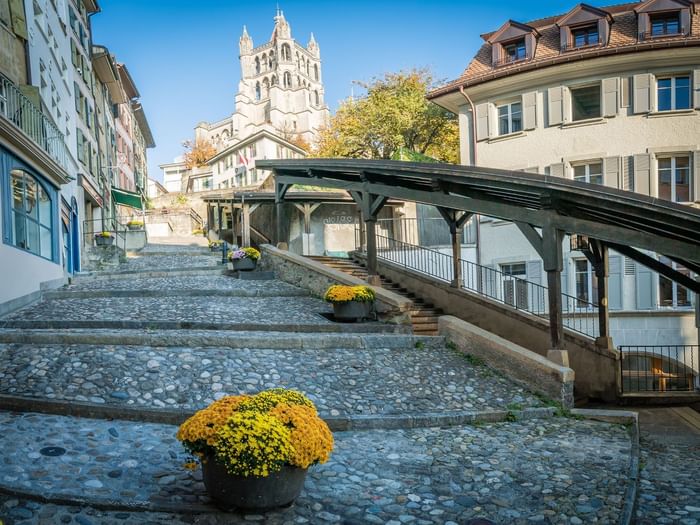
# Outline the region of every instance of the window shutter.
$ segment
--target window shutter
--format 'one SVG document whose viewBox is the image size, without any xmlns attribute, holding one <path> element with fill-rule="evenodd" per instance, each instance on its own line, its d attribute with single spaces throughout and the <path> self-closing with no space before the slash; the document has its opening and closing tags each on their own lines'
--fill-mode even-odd
<svg viewBox="0 0 700 525">
<path fill-rule="evenodd" d="M 537 106 L 537 91 L 534 91 L 523 94 L 522 98 L 523 110 L 523 129 L 528 130 L 535 129 L 537 122 L 536 114 Z"/>
<path fill-rule="evenodd" d="M 603 169 L 604 173 L 603 178 L 603 182 L 606 187 L 619 188 L 620 157 L 618 156 L 603 158 Z"/>
<path fill-rule="evenodd" d="M 610 310 L 618 310 L 622 309 L 622 281 L 623 277 L 622 272 L 622 256 L 609 256 L 608 299 L 608 306 Z"/>
<path fill-rule="evenodd" d="M 476 106 L 477 132 L 477 141 L 483 140 L 489 138 L 489 107 L 488 103 L 484 103 Z"/>
<path fill-rule="evenodd" d="M 693 72 L 693 83 L 692 87 L 693 91 L 693 104 L 696 109 L 700 109 L 700 69 L 695 69 Z"/>
<path fill-rule="evenodd" d="M 536 313 L 544 313 L 546 309 L 544 300 L 546 293 L 543 287 L 539 286 L 528 286 L 528 297 L 530 311 Z M 542 285 L 542 261 L 538 260 L 534 260 L 526 262 L 526 277 L 527 281 L 536 285 Z"/>
<path fill-rule="evenodd" d="M 565 26 L 560 28 L 560 49 L 563 50 L 568 48 L 569 44 L 569 40 L 570 30 L 568 26 Z"/>
<path fill-rule="evenodd" d="M 554 164 L 550 165 L 550 176 L 563 177 L 564 177 L 564 163 L 556 163 L 558 164 Z"/>
<path fill-rule="evenodd" d="M 649 32 L 649 15 L 646 13 L 638 13 L 638 26 L 639 40 L 642 40 L 644 38 L 644 34 Z"/>
<path fill-rule="evenodd" d="M 634 191 L 634 166 L 633 164 L 634 160 L 633 156 L 622 157 L 622 189 L 629 191 Z"/>
<path fill-rule="evenodd" d="M 622 77 L 620 85 L 620 104 L 622 108 L 626 108 L 630 106 L 630 86 L 632 79 L 631 77 Z"/>
<path fill-rule="evenodd" d="M 650 195 L 651 173 L 651 159 L 649 154 L 639 154 L 634 156 L 634 191 L 646 195 Z"/>
<path fill-rule="evenodd" d="M 694 199 L 696 202 L 700 202 L 700 151 L 694 151 L 693 154 L 693 160 L 692 158 L 693 166 L 693 184 Z"/>
<path fill-rule="evenodd" d="M 642 265 L 638 265 L 636 273 L 636 305 L 638 310 L 646 310 L 653 309 L 655 304 L 655 298 L 653 282 L 653 275 L 652 271 Z"/>
<path fill-rule="evenodd" d="M 490 265 L 485 267 L 486 268 L 483 273 L 483 293 L 488 297 L 495 298 L 499 298 L 500 296 L 499 292 L 496 287 L 496 269 L 494 265 Z"/>
<path fill-rule="evenodd" d="M 492 45 L 492 65 L 496 66 L 499 62 L 501 57 L 501 51 L 502 47 L 500 43 L 495 43 L 493 44 Z"/>
<path fill-rule="evenodd" d="M 11 26 L 14 33 L 19 37 L 28 40 L 28 35 L 27 24 L 24 9 L 24 4 L 22 0 L 10 0 L 9 4 L 11 19 Z"/>
<path fill-rule="evenodd" d="M 561 292 L 564 294 L 570 295 L 568 289 L 569 288 L 568 283 L 568 270 L 569 260 L 568 256 L 563 258 L 563 263 L 561 275 Z M 566 300 L 564 297 L 564 301 Z"/>
<path fill-rule="evenodd" d="M 564 118 L 564 109 L 563 105 L 564 91 L 564 86 L 559 86 L 548 89 L 548 122 L 549 126 L 557 125 L 562 123 Z"/>
<path fill-rule="evenodd" d="M 691 27 L 690 20 L 690 10 L 687 8 L 685 8 L 680 10 L 680 17 L 681 31 L 683 35 L 689 35 Z"/>
<path fill-rule="evenodd" d="M 609 34 L 609 21 L 605 18 L 600 18 L 598 21 L 598 29 L 600 41 L 603 46 L 605 46 L 608 44 Z"/>
<path fill-rule="evenodd" d="M 604 117 L 612 117 L 617 115 L 618 111 L 618 95 L 620 78 L 616 77 L 611 78 L 602 79 L 602 91 L 603 95 L 602 100 L 602 112 Z"/>
<path fill-rule="evenodd" d="M 647 113 L 651 111 L 651 94 L 652 90 L 653 76 L 649 73 L 645 74 L 634 75 L 633 85 L 634 89 L 633 106 L 633 113 Z"/>
</svg>

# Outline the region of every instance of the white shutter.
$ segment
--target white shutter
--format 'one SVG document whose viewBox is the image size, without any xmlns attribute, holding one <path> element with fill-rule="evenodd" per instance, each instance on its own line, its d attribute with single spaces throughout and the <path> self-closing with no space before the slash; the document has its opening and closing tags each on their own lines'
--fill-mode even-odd
<svg viewBox="0 0 700 525">
<path fill-rule="evenodd" d="M 700 69 L 694 69 L 693 72 L 693 83 L 692 87 L 693 93 L 693 105 L 695 109 L 700 109 Z"/>
<path fill-rule="evenodd" d="M 560 49 L 563 50 L 567 49 L 569 45 L 569 40 L 570 30 L 568 26 L 564 26 L 560 28 Z"/>
<path fill-rule="evenodd" d="M 649 73 L 634 75 L 633 82 L 634 91 L 633 104 L 633 113 L 646 113 L 650 112 L 652 107 L 651 99 L 653 76 Z"/>
<path fill-rule="evenodd" d="M 634 156 L 634 191 L 646 195 L 650 195 L 651 177 L 651 159 L 649 154 L 639 154 Z"/>
<path fill-rule="evenodd" d="M 489 103 L 484 103 L 476 106 L 476 111 L 477 127 L 476 125 L 477 133 L 477 141 L 483 140 L 489 137 Z"/>
<path fill-rule="evenodd" d="M 606 187 L 619 188 L 620 156 L 615 156 L 613 157 L 608 157 L 603 159 L 603 182 Z"/>
<path fill-rule="evenodd" d="M 528 282 L 533 283 L 533 285 L 528 287 L 528 298 L 530 311 L 536 314 L 543 314 L 546 310 L 545 298 L 546 294 L 544 286 L 534 286 L 537 285 L 542 285 L 542 261 L 538 260 L 534 260 L 526 262 L 526 278 Z"/>
<path fill-rule="evenodd" d="M 689 35 L 691 27 L 690 20 L 690 10 L 687 8 L 681 9 L 680 14 L 681 31 L 683 35 Z"/>
<path fill-rule="evenodd" d="M 622 257 L 618 255 L 609 257 L 608 299 L 608 306 L 610 310 L 618 310 L 622 309 L 622 281 L 623 277 L 622 272 Z"/>
<path fill-rule="evenodd" d="M 700 202 L 700 151 L 694 151 L 693 154 L 693 160 L 692 158 L 693 166 L 693 183 L 692 183 L 694 195 L 694 199 L 696 202 Z"/>
<path fill-rule="evenodd" d="M 550 165 L 550 176 L 563 177 L 564 177 L 564 163 L 556 163 L 558 164 L 554 164 Z"/>
<path fill-rule="evenodd" d="M 548 89 L 548 122 L 549 126 L 557 125 L 562 123 L 564 119 L 564 86 L 559 86 Z"/>
<path fill-rule="evenodd" d="M 568 283 L 568 273 L 569 257 L 565 256 L 564 255 L 563 262 L 562 270 L 561 274 L 561 292 L 568 295 L 572 295 L 574 294 L 569 294 L 568 289 L 569 288 Z"/>
<path fill-rule="evenodd" d="M 522 97 L 523 115 L 523 129 L 528 130 L 535 129 L 537 124 L 536 112 L 537 108 L 537 91 L 531 91 L 533 92 L 524 93 Z"/>
<path fill-rule="evenodd" d="M 622 157 L 622 189 L 629 191 L 634 191 L 634 160 L 633 156 Z"/>
<path fill-rule="evenodd" d="M 652 271 L 642 265 L 638 265 L 636 273 L 636 305 L 638 310 L 646 310 L 653 309 L 655 305 L 654 281 Z"/>
<path fill-rule="evenodd" d="M 607 78 L 602 80 L 602 113 L 604 117 L 612 117 L 617 115 L 618 111 L 618 95 L 620 79 L 617 76 L 612 78 Z"/>
</svg>

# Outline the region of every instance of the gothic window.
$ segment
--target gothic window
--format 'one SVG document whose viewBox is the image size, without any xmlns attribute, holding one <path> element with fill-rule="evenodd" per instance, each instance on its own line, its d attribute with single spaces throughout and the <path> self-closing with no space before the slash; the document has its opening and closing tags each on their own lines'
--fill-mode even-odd
<svg viewBox="0 0 700 525">
<path fill-rule="evenodd" d="M 255 70 L 256 74 L 259 74 L 261 72 L 261 68 L 260 61 L 259 57 L 256 57 L 255 62 Z"/>
<path fill-rule="evenodd" d="M 317 89 L 314 93 L 315 97 L 315 103 L 317 106 L 320 105 L 319 91 L 318 93 Z"/>
<path fill-rule="evenodd" d="M 306 75 L 309 76 L 310 76 L 310 63 L 308 60 L 306 63 Z"/>
<path fill-rule="evenodd" d="M 278 80 L 276 75 L 273 75 L 271 79 L 271 85 L 274 86 L 278 84 Z"/>
<path fill-rule="evenodd" d="M 314 64 L 314 77 L 317 82 L 319 79 L 319 72 L 318 65 L 316 64 Z"/>
<path fill-rule="evenodd" d="M 263 54 L 262 57 L 262 66 L 263 70 L 267 70 L 268 68 L 268 59 L 266 54 Z"/>
<path fill-rule="evenodd" d="M 296 62 L 297 70 L 299 70 L 300 66 L 300 57 L 298 53 L 296 53 Z"/>
<path fill-rule="evenodd" d="M 263 81 L 263 98 L 267 98 L 269 95 L 269 90 L 270 86 L 269 81 L 267 78 L 264 78 Z"/>
<path fill-rule="evenodd" d="M 271 69 L 273 68 L 274 64 L 274 51 L 270 51 L 270 54 L 268 60 L 268 68 Z"/>
<path fill-rule="evenodd" d="M 291 50 L 289 45 L 287 44 L 283 44 L 281 49 L 282 59 L 284 61 L 291 61 Z"/>
<path fill-rule="evenodd" d="M 261 98 L 261 87 L 259 81 L 257 84 L 256 82 L 255 93 L 255 100 L 259 101 Z"/>
<path fill-rule="evenodd" d="M 286 72 L 285 71 L 283 80 L 285 89 L 286 88 L 288 88 L 292 86 L 292 82 L 291 75 L 289 72 Z"/>
<path fill-rule="evenodd" d="M 297 74 L 297 86 L 301 87 L 302 85 L 302 83 L 300 78 Z"/>
</svg>

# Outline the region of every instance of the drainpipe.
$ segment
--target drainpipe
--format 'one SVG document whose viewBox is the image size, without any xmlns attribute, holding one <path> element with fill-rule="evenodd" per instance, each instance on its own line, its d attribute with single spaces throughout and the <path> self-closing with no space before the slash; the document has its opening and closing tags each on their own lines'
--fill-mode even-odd
<svg viewBox="0 0 700 525">
<path fill-rule="evenodd" d="M 477 166 L 477 152 L 476 129 L 476 114 L 475 107 L 471 99 L 464 90 L 463 86 L 460 86 L 459 91 L 461 94 L 467 101 L 470 107 L 472 113 L 471 126 L 472 130 L 471 137 L 471 148 L 473 160 L 473 165 Z M 476 264 L 481 265 L 480 242 L 481 238 L 480 229 L 480 214 L 475 214 L 476 228 Z"/>
</svg>

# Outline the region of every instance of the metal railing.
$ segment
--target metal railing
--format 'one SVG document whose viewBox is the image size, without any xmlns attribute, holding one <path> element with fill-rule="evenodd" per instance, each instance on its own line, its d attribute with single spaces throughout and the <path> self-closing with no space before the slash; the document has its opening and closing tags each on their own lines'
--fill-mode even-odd
<svg viewBox="0 0 700 525">
<path fill-rule="evenodd" d="M 665 346 L 620 346 L 621 356 L 621 383 L 623 393 L 645 392 L 692 391 L 699 390 L 698 376 L 699 358 L 699 345 L 667 345 Z"/>
<path fill-rule="evenodd" d="M 466 260 L 459 259 L 462 276 L 460 285 L 465 289 L 514 308 L 547 320 L 549 313 L 547 287 L 511 274 Z M 451 254 L 401 241 L 382 235 L 376 235 L 377 257 L 451 284 L 454 279 L 453 258 Z M 562 314 L 564 327 L 595 339 L 599 334 L 597 305 L 562 292 Z M 359 236 L 356 234 L 356 246 L 359 251 Z"/>
<path fill-rule="evenodd" d="M 109 233 L 113 241 L 104 241 L 114 245 L 126 252 L 127 250 L 127 232 L 129 229 L 127 225 L 121 222 L 120 218 L 116 217 L 108 217 L 103 219 L 99 218 L 98 219 L 84 220 L 82 233 L 84 246 L 96 246 L 98 242 L 96 235 L 105 232 Z"/>
<path fill-rule="evenodd" d="M 0 115 L 4 117 L 18 128 L 42 149 L 67 172 L 71 172 L 71 157 L 64 136 L 55 124 L 34 105 L 9 79 L 0 74 Z"/>
<path fill-rule="evenodd" d="M 682 26 L 677 31 L 673 31 L 665 30 L 662 32 L 652 32 L 654 31 L 640 32 L 638 35 L 640 41 L 644 41 L 658 39 L 679 37 L 683 36 L 687 34 L 687 29 Z"/>
<path fill-rule="evenodd" d="M 401 218 L 381 219 L 377 220 L 377 234 L 385 233 L 388 237 L 412 244 L 416 244 L 424 247 L 451 246 L 451 238 L 448 226 L 444 219 L 437 217 L 421 217 L 417 218 Z M 463 227 L 461 240 L 462 244 L 474 244 L 476 240 L 476 223 L 473 219 L 468 221 Z"/>
</svg>

